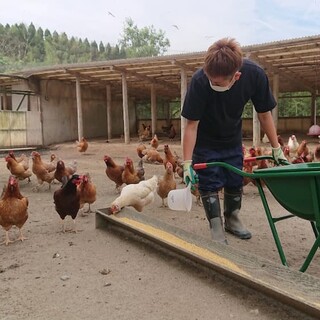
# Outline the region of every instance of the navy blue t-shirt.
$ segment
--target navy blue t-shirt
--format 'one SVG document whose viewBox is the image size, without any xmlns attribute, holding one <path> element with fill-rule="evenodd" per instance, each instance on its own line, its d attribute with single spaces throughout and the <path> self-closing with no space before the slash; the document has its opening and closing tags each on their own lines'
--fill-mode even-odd
<svg viewBox="0 0 320 320">
<path fill-rule="evenodd" d="M 276 102 L 271 92 L 268 79 L 263 69 L 252 61 L 244 59 L 240 72 L 241 76 L 228 91 L 222 92 L 216 92 L 211 88 L 207 77 L 202 69 L 198 70 L 193 76 L 189 85 L 186 95 L 181 115 L 185 118 L 191 120 L 199 120 L 196 147 L 214 149 L 231 148 L 242 144 L 242 115 L 245 104 L 251 99 L 255 109 L 259 113 L 263 113 L 271 110 L 276 106 Z"/>
</svg>

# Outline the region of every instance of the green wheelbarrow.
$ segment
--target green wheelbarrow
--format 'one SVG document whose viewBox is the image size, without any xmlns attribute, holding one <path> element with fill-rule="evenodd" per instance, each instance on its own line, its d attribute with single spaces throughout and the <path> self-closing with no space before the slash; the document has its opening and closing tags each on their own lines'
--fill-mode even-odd
<svg viewBox="0 0 320 320">
<path fill-rule="evenodd" d="M 282 264 L 288 266 L 287 262 L 277 230 L 275 224 L 276 222 L 293 217 L 298 217 L 302 219 L 310 221 L 313 232 L 315 236 L 315 240 L 303 264 L 299 270 L 302 272 L 306 271 L 312 260 L 320 244 L 320 163 L 313 162 L 307 163 L 291 164 L 284 162 L 287 165 L 255 170 L 251 173 L 245 172 L 223 162 L 211 162 L 209 163 L 198 163 L 193 165 L 194 170 L 198 170 L 213 166 L 220 166 L 232 171 L 244 177 L 248 177 L 255 180 L 272 233 Z M 290 214 L 285 215 L 278 217 L 273 217 L 270 210 L 262 184 L 263 181 L 271 193 L 281 206 L 287 210 Z M 273 160 L 272 156 L 258 156 L 247 160 Z"/>
</svg>

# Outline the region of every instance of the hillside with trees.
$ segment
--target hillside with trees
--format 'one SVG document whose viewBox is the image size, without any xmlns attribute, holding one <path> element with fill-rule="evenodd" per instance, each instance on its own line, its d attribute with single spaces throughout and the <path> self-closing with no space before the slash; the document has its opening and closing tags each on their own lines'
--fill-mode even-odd
<svg viewBox="0 0 320 320">
<path fill-rule="evenodd" d="M 124 25 L 123 33 L 116 46 L 111 46 L 109 42 L 97 41 L 89 42 L 87 38 L 83 39 L 74 37 L 70 37 L 64 32 L 59 34 L 55 31 L 51 31 L 47 29 L 35 28 L 34 24 L 27 25 L 23 23 L 11 25 L 7 24 L 3 26 L 0 22 L 0 73 L 6 73 L 39 66 L 46 66 L 60 64 L 76 63 L 117 59 L 163 55 L 170 48 L 170 43 L 162 30 L 157 30 L 152 26 L 139 29 L 131 18 L 127 18 Z"/>
<path fill-rule="evenodd" d="M 118 42 L 115 46 L 111 46 L 109 42 L 97 41 L 89 42 L 87 38 L 83 39 L 74 37 L 70 37 L 64 32 L 59 34 L 55 31 L 35 27 L 33 23 L 29 25 L 22 23 L 11 25 L 7 24 L 3 26 L 0 22 L 0 73 L 8 73 L 25 69 L 30 69 L 34 67 L 49 66 L 60 64 L 78 63 L 129 58 L 159 56 L 165 54 L 170 46 L 170 41 L 165 37 L 165 33 L 161 30 L 156 30 L 153 26 L 145 27 L 139 29 L 131 18 L 126 18 L 124 25 L 123 31 Z M 278 102 L 279 106 L 279 117 L 293 117 L 310 116 L 311 112 L 311 93 L 303 92 L 292 94 L 280 93 Z M 252 104 L 249 102 L 244 111 L 243 118 L 252 117 Z M 179 117 L 180 113 L 180 103 L 174 103 L 173 112 L 173 117 Z M 148 110 L 149 106 L 143 106 L 144 109 Z M 316 115 L 320 114 L 319 107 Z M 318 96 L 317 105 L 320 102 Z"/>
</svg>

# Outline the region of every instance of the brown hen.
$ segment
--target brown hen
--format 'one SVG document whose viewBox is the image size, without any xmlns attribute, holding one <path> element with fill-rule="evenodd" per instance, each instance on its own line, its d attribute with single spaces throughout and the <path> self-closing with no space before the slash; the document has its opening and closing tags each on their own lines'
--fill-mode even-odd
<svg viewBox="0 0 320 320">
<path fill-rule="evenodd" d="M 89 205 L 88 210 L 83 213 L 88 213 L 92 212 L 90 206 L 90 205 L 96 201 L 96 187 L 92 182 L 89 173 L 85 173 L 82 177 L 81 183 L 77 186 L 79 194 L 80 194 L 80 208 L 83 208 L 86 203 Z"/>
<path fill-rule="evenodd" d="M 164 174 L 158 183 L 157 192 L 160 197 L 162 200 L 162 206 L 165 207 L 168 205 L 164 202 L 166 198 L 167 200 L 168 194 L 171 190 L 175 190 L 177 186 L 176 183 L 174 176 L 173 167 L 171 163 L 167 161 L 166 169 Z"/>
<path fill-rule="evenodd" d="M 51 188 L 51 184 L 55 177 L 54 176 L 54 171 L 50 172 L 46 169 L 41 159 L 41 155 L 37 152 L 33 152 L 31 153 L 32 161 L 32 172 L 36 175 L 38 183 L 38 185 L 33 189 L 37 191 L 38 191 L 39 187 L 44 183 L 42 182 L 47 182 L 49 185 L 49 189 Z"/>
<path fill-rule="evenodd" d="M 18 182 L 14 176 L 10 176 L 8 182 L 6 189 L 4 191 L 0 201 L 0 224 L 4 229 L 6 234 L 4 243 L 7 245 L 11 242 L 14 242 L 9 239 L 9 231 L 11 227 L 15 225 L 19 228 L 19 236 L 18 240 L 22 241 L 26 239 L 22 233 L 22 228 L 28 218 L 28 211 L 27 213 L 28 205 L 28 199 L 21 195 Z"/>
<path fill-rule="evenodd" d="M 123 182 L 122 178 L 122 174 L 124 170 L 124 167 L 125 166 L 116 164 L 115 162 L 110 156 L 106 155 L 104 157 L 104 161 L 106 165 L 106 167 L 105 172 L 107 176 L 111 181 L 115 182 L 117 191 L 120 191 L 120 187 L 122 186 Z"/>
<path fill-rule="evenodd" d="M 54 172 L 54 178 L 60 182 L 62 183 L 63 181 L 63 177 L 67 177 L 68 180 L 76 171 L 76 168 L 70 166 L 66 167 L 64 161 L 62 160 L 60 160 L 57 162 L 56 169 Z"/>
<path fill-rule="evenodd" d="M 77 150 L 82 153 L 83 153 L 87 151 L 89 145 L 87 140 L 83 137 L 79 140 L 81 141 L 76 141 L 77 146 Z"/>
<path fill-rule="evenodd" d="M 140 174 L 137 170 L 135 170 L 132 159 L 128 157 L 127 157 L 125 162 L 123 174 L 122 172 L 122 179 L 123 183 L 127 184 L 136 184 L 145 179 L 141 176 L 141 172 Z"/>
<path fill-rule="evenodd" d="M 26 170 L 23 164 L 22 163 L 18 163 L 15 159 L 9 156 L 6 156 L 5 159 L 7 163 L 7 166 L 11 174 L 16 177 L 20 180 L 28 179 L 28 182 L 30 182 L 30 178 L 32 174 L 31 170 L 29 169 Z"/>
<path fill-rule="evenodd" d="M 176 172 L 177 162 L 175 157 L 171 151 L 171 150 L 168 144 L 165 144 L 164 147 L 164 153 L 165 155 L 163 163 L 165 168 L 166 168 L 167 163 L 170 162 L 172 164 L 173 168 L 173 172 Z"/>
<path fill-rule="evenodd" d="M 143 153 L 146 148 L 146 146 L 142 143 L 140 143 L 137 148 L 136 150 L 139 157 L 139 158 L 143 158 L 144 157 L 144 153 Z"/>
<path fill-rule="evenodd" d="M 25 170 L 28 170 L 29 168 L 29 159 L 25 154 L 21 154 L 21 156 L 20 157 L 16 156 L 15 155 L 13 151 L 11 151 L 13 150 L 9 151 L 8 156 L 9 156 L 15 160 L 17 161 L 15 162 L 21 163 L 24 167 Z M 9 169 L 8 167 L 8 163 L 7 166 L 8 170 Z"/>
<path fill-rule="evenodd" d="M 157 136 L 156 133 L 152 139 L 151 138 L 150 144 L 152 148 L 157 149 L 159 145 L 159 141 Z"/>
<path fill-rule="evenodd" d="M 154 149 L 147 149 L 142 151 L 144 155 L 142 159 L 146 162 L 158 164 L 163 163 L 163 160 L 159 152 L 160 151 L 158 151 Z"/>
</svg>

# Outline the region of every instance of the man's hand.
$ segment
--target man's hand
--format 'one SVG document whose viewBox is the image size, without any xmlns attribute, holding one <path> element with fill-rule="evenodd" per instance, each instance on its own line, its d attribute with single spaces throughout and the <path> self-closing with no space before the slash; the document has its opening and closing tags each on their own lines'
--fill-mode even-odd
<svg viewBox="0 0 320 320">
<path fill-rule="evenodd" d="M 281 162 L 288 162 L 288 161 L 284 155 L 282 150 L 280 145 L 278 148 L 272 148 L 272 155 L 276 164 L 281 164 Z"/>
<path fill-rule="evenodd" d="M 194 170 L 193 169 L 192 164 L 192 160 L 185 160 L 183 163 L 183 178 L 186 185 L 188 185 L 190 182 L 192 186 L 193 185 L 197 183 L 196 178 L 196 174 Z"/>
</svg>

